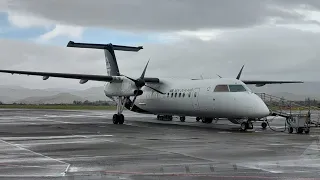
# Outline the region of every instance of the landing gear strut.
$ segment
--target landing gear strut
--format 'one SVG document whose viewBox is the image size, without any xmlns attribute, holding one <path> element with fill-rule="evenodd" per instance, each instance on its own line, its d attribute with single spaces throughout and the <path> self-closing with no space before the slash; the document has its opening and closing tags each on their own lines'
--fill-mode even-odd
<svg viewBox="0 0 320 180">
<path fill-rule="evenodd" d="M 117 114 L 114 114 L 113 117 L 113 124 L 123 124 L 124 122 L 124 115 L 122 113 L 124 109 L 124 106 L 127 100 L 127 98 L 123 97 L 118 97 L 117 108 Z"/>
<path fill-rule="evenodd" d="M 180 116 L 180 120 L 181 122 L 185 122 L 185 116 Z"/>
</svg>

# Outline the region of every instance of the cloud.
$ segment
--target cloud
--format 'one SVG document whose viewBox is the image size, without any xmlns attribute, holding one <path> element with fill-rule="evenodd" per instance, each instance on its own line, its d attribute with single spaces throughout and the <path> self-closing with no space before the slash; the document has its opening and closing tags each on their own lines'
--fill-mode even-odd
<svg viewBox="0 0 320 180">
<path fill-rule="evenodd" d="M 121 73 L 134 77 L 138 77 L 141 73 L 148 59 L 151 59 L 146 75 L 160 78 L 171 77 L 198 78 L 201 74 L 204 78 L 216 78 L 216 74 L 226 77 L 234 78 L 237 74 L 243 64 L 246 64 L 243 74 L 242 79 L 287 80 L 295 80 L 318 81 L 319 73 L 318 67 L 320 66 L 318 47 L 320 47 L 320 34 L 311 32 L 281 27 L 259 27 L 248 29 L 236 30 L 223 33 L 211 40 L 203 41 L 196 38 L 185 38 L 169 43 L 152 43 L 144 44 L 144 49 L 138 53 L 122 52 L 116 52 Z M 66 48 L 9 40 L 0 40 L 0 65 L 1 69 L 11 69 L 41 71 L 75 73 L 100 74 L 106 74 L 103 51 L 99 50 Z M 77 80 L 69 80 L 52 78 L 47 81 L 42 81 L 40 77 L 25 76 L 0 74 L 0 81 L 4 84 L 17 84 L 28 87 L 50 87 L 83 88 L 103 83 L 91 82 L 84 85 L 80 85 Z"/>
<path fill-rule="evenodd" d="M 84 28 L 82 27 L 74 26 L 60 25 L 56 25 L 54 29 L 53 30 L 46 33 L 42 35 L 37 39 L 40 41 L 46 41 L 51 40 L 59 36 L 65 36 L 77 39 L 81 39 L 82 35 L 84 31 Z"/>
<path fill-rule="evenodd" d="M 10 0 L 9 10 L 17 12 L 32 13 L 34 16 L 43 18 L 49 21 L 55 21 L 64 24 L 82 26 L 105 27 L 115 29 L 120 29 L 130 31 L 159 31 L 163 32 L 172 31 L 193 31 L 201 29 L 232 28 L 240 28 L 260 25 L 268 22 L 270 18 L 291 19 L 300 19 L 304 17 L 292 9 L 285 9 L 281 0 L 244 0 L 240 1 L 228 0 L 203 0 L 199 1 L 189 0 L 182 1 L 164 0 L 160 1 L 150 0 L 131 0 L 133 1 L 121 0 L 114 1 L 106 0 L 94 0 L 90 1 L 84 0 L 70 0 L 66 3 L 61 1 L 51 0 L 42 1 L 36 0 Z"/>
<path fill-rule="evenodd" d="M 22 12 L 16 11 L 10 11 L 10 10 L 7 12 L 8 16 L 8 21 L 12 26 L 25 29 L 32 28 L 44 28 L 48 30 L 49 31 L 39 36 L 36 40 L 40 42 L 48 41 L 60 36 L 65 36 L 78 39 L 81 39 L 83 33 L 85 28 L 78 26 L 66 25 L 60 24 L 57 22 L 53 20 L 49 20 L 44 18 L 40 16 L 35 15 L 31 13 Z"/>
<path fill-rule="evenodd" d="M 8 1 L 6 0 L 1 0 L 0 3 L 0 12 L 6 12 L 8 8 Z"/>
<path fill-rule="evenodd" d="M 45 27 L 49 28 L 54 22 L 46 19 L 29 14 L 25 14 L 17 12 L 12 11 L 14 12 L 9 11 L 8 14 L 8 20 L 10 24 L 16 27 L 21 28 L 41 27 Z"/>
</svg>

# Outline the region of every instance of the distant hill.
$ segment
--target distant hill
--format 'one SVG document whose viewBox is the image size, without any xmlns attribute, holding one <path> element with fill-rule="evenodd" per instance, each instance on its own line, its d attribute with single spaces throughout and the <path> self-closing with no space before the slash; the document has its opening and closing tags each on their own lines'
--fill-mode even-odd
<svg viewBox="0 0 320 180">
<path fill-rule="evenodd" d="M 320 100 L 320 82 L 304 82 L 306 83 L 296 84 L 282 84 L 266 85 L 262 87 L 256 87 L 252 85 L 248 87 L 255 92 L 263 92 L 276 96 L 280 97 L 284 97 L 285 99 L 296 100 L 305 100 L 305 98 Z"/>
<path fill-rule="evenodd" d="M 83 100 L 93 101 L 97 101 L 101 100 L 105 101 L 109 101 L 110 99 L 106 97 L 103 90 L 103 86 L 99 87 L 94 87 L 84 90 L 62 89 L 31 89 L 18 86 L 0 86 L 0 101 L 5 103 L 24 102 L 34 103 L 43 102 L 54 102 L 59 103 L 68 102 L 71 100 L 78 100 L 85 101 Z"/>
<path fill-rule="evenodd" d="M 82 101 L 87 100 L 92 101 L 105 100 L 109 101 L 110 99 L 106 97 L 103 90 L 103 86 L 98 87 L 94 87 L 83 90 L 65 89 L 58 89 L 54 88 L 48 89 L 30 89 L 18 86 L 0 86 L 0 101 L 6 103 L 20 102 L 39 103 L 39 102 L 44 103 L 44 102 L 51 103 L 58 103 L 73 102 L 73 100 Z M 268 85 L 261 87 L 256 87 L 250 84 L 249 88 L 256 92 L 264 92 L 275 96 L 282 97 L 292 100 L 304 100 L 308 97 L 312 99 L 320 100 L 320 82 L 306 82 L 302 84 L 290 84 L 272 85 Z"/>
<path fill-rule="evenodd" d="M 59 93 L 59 94 L 51 96 L 43 97 L 30 97 L 16 101 L 15 101 L 16 103 L 33 104 L 60 104 L 58 103 L 66 104 L 70 104 L 74 102 L 72 101 L 82 101 L 86 100 L 78 96 L 68 93 Z"/>
</svg>

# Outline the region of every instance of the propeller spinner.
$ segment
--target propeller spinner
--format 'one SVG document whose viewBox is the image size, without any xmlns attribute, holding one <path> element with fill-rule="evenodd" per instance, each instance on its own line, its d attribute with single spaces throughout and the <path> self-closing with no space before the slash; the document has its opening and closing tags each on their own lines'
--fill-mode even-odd
<svg viewBox="0 0 320 180">
<path fill-rule="evenodd" d="M 139 91 L 135 91 L 135 93 L 131 108 L 132 109 L 134 105 L 134 103 L 138 95 L 142 95 L 139 92 L 143 86 L 145 86 L 161 94 L 166 94 L 154 88 L 147 85 L 146 84 L 144 78 L 148 64 L 149 64 L 150 59 L 149 59 L 141 75 L 138 79 L 134 79 L 124 75 L 122 75 L 134 82 L 138 90 Z"/>
</svg>

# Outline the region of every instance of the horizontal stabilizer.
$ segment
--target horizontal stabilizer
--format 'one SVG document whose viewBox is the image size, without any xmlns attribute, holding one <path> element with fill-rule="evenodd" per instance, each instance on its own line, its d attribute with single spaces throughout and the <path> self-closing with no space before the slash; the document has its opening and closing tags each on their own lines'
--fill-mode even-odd
<svg viewBox="0 0 320 180">
<path fill-rule="evenodd" d="M 142 46 L 134 47 L 130 46 L 114 45 L 110 43 L 111 44 L 102 44 L 84 43 L 76 43 L 72 41 L 69 41 L 68 45 L 67 43 L 67 47 L 82 48 L 102 49 L 108 49 L 108 47 L 112 47 L 114 49 L 112 50 L 127 51 L 132 51 L 137 52 L 143 48 Z"/>
</svg>

